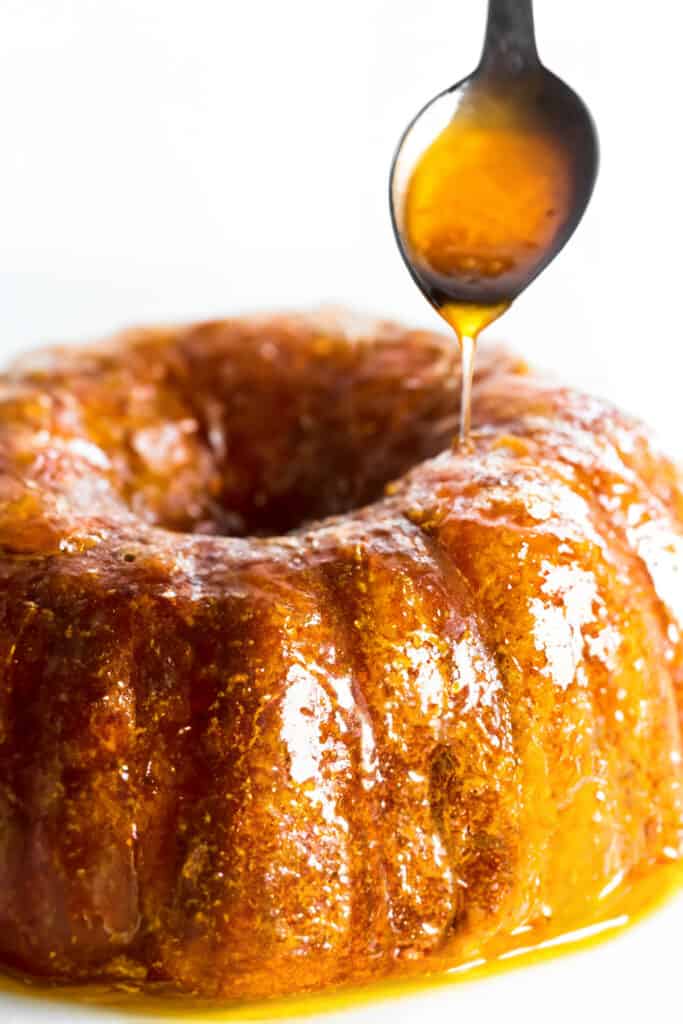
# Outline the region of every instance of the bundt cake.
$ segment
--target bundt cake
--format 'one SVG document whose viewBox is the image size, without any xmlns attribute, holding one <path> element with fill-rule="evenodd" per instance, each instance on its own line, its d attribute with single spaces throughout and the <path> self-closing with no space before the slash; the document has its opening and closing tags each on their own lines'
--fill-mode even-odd
<svg viewBox="0 0 683 1024">
<path fill-rule="evenodd" d="M 605 403 L 542 381 L 502 352 L 481 353 L 475 386 L 473 444 L 468 450 L 450 446 L 457 422 L 457 351 L 450 339 L 329 314 L 225 321 L 186 328 L 134 331 L 95 347 L 44 353 L 16 365 L 0 381 L 0 960 L 7 970 L 56 981 L 118 980 L 225 999 L 272 996 L 453 965 L 552 919 L 579 926 L 619 883 L 679 857 L 682 845 L 681 751 L 683 491 L 675 466 L 654 451 L 643 428 Z"/>
</svg>

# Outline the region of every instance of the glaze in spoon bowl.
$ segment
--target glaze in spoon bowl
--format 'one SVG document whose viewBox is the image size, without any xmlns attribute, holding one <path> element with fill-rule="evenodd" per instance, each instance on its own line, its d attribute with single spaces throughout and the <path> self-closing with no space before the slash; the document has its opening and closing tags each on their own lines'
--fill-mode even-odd
<svg viewBox="0 0 683 1024">
<path fill-rule="evenodd" d="M 598 140 L 592 117 L 580 96 L 541 63 L 536 47 L 531 0 L 489 0 L 485 46 L 476 71 L 426 104 L 403 132 L 391 169 L 390 194 L 392 223 L 399 248 L 411 275 L 428 300 L 452 323 L 445 310 L 454 306 L 475 325 L 465 331 L 474 335 L 502 312 L 558 254 L 577 228 L 592 194 L 598 170 Z"/>
</svg>

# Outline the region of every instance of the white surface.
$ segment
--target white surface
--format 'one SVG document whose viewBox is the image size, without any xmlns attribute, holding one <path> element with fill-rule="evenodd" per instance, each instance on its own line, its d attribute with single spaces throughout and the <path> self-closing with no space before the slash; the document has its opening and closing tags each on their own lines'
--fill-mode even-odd
<svg viewBox="0 0 683 1024">
<path fill-rule="evenodd" d="M 0 359 L 40 342 L 82 338 L 137 321 L 215 315 L 259 308 L 339 302 L 425 324 L 438 323 L 407 277 L 390 234 L 385 183 L 393 147 L 406 121 L 428 97 L 472 69 L 479 52 L 485 0 L 247 0 L 3 0 L 0 4 Z M 594 201 L 572 244 L 494 331 L 529 357 L 614 398 L 653 421 L 669 448 L 683 452 L 680 424 L 680 254 L 682 162 L 679 140 L 680 12 L 669 0 L 648 3 L 536 0 L 539 45 L 547 63 L 580 91 L 596 115 L 602 142 L 602 173 Z M 528 1021 L 651 1018 L 657 1001 L 680 1008 L 677 977 L 683 909 L 678 905 L 620 941 L 585 955 L 478 984 L 358 1012 L 344 1020 L 449 1020 L 469 1011 L 481 1022 L 506 1017 Z M 76 1011 L 0 999 L 2 1024 L 81 1020 Z"/>
</svg>

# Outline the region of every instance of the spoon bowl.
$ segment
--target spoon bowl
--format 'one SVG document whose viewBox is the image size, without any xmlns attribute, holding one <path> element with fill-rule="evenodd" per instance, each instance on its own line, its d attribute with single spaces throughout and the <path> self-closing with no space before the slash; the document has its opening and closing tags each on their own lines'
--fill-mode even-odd
<svg viewBox="0 0 683 1024">
<path fill-rule="evenodd" d="M 390 191 L 392 223 L 401 254 L 415 282 L 430 302 L 459 330 L 472 336 L 497 317 L 561 251 L 579 224 L 592 193 L 598 170 L 598 139 L 591 115 L 578 94 L 542 65 L 536 50 L 531 0 L 490 0 L 484 52 L 476 71 L 426 104 L 403 132 L 391 168 Z M 447 311 L 458 309 L 458 324 Z"/>
</svg>

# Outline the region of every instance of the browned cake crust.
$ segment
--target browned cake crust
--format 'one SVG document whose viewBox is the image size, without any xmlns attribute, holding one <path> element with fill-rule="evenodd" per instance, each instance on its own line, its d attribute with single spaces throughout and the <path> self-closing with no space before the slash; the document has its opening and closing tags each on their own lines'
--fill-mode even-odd
<svg viewBox="0 0 683 1024">
<path fill-rule="evenodd" d="M 683 498 L 675 468 L 653 452 L 643 429 L 604 403 L 540 382 L 498 353 L 481 357 L 475 391 L 475 444 L 469 453 L 449 448 L 456 421 L 456 354 L 450 342 L 431 334 L 327 316 L 237 320 L 183 329 L 134 331 L 100 347 L 39 356 L 0 379 L 0 958 L 7 966 L 48 978 L 166 980 L 183 990 L 224 997 L 264 996 L 365 979 L 469 957 L 488 939 L 557 915 L 581 923 L 606 886 L 678 855 L 681 845 L 680 635 Z"/>
</svg>

